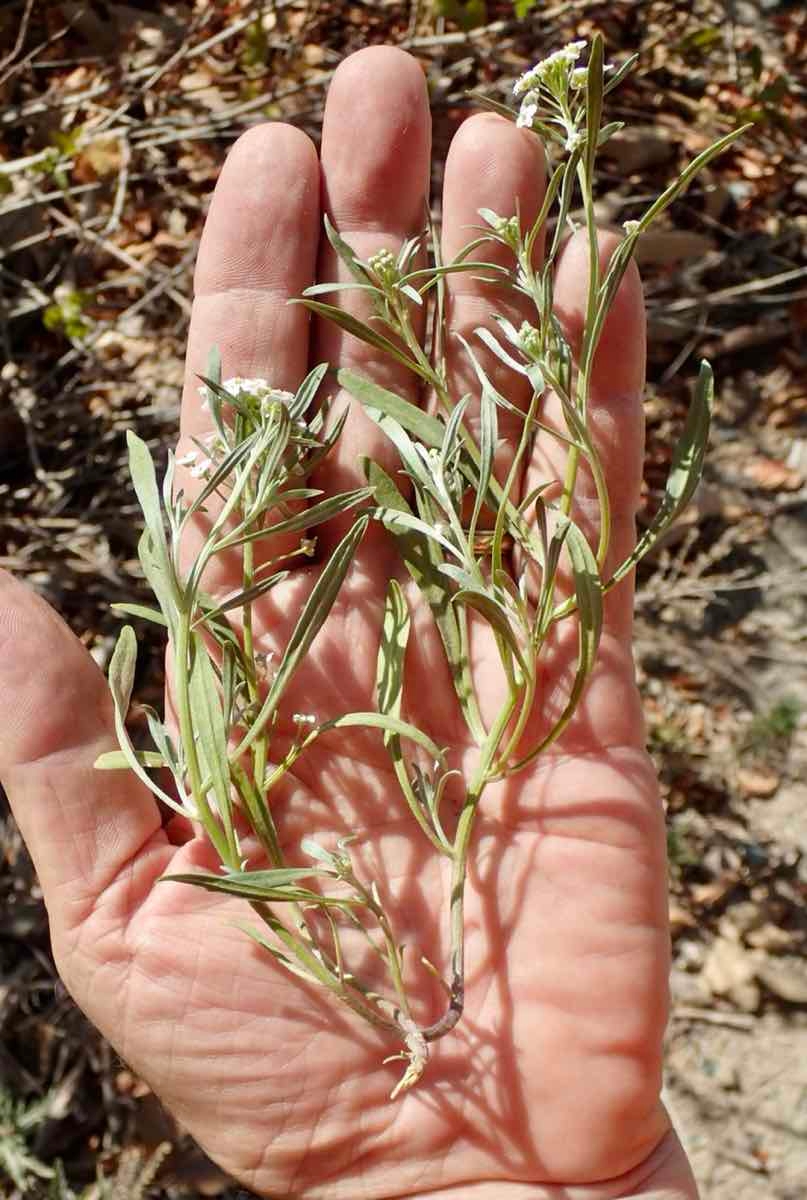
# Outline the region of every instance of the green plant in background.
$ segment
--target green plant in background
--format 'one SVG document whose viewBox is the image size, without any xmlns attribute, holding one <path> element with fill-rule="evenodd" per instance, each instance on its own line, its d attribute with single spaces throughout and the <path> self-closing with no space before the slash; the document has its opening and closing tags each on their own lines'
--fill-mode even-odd
<svg viewBox="0 0 807 1200">
<path fill-rule="evenodd" d="M 469 31 L 488 23 L 488 12 L 486 0 L 434 0 L 434 10 L 436 15 L 441 16 L 458 24 L 462 30 Z M 538 0 L 514 0 L 512 5 L 514 14 L 517 18 L 522 19 L 537 6 Z"/>
<path fill-rule="evenodd" d="M 42 319 L 45 328 L 51 331 L 60 330 L 69 340 L 80 340 L 90 332 L 92 325 L 90 321 L 85 315 L 86 306 L 92 302 L 92 296 L 85 291 L 74 289 L 65 285 L 61 285 L 54 290 L 53 303 L 45 308 Z"/>
<path fill-rule="evenodd" d="M 604 575 L 611 537 L 609 498 L 588 418 L 592 365 L 608 312 L 640 236 L 708 162 L 740 135 L 736 130 L 700 155 L 626 231 L 605 272 L 600 269 L 592 190 L 598 150 L 620 125 L 603 123 L 604 99 L 630 71 L 634 59 L 615 70 L 604 63 L 602 39 L 594 37 L 586 66 L 579 65 L 585 45 L 573 42 L 524 74 L 514 86 L 517 108 L 489 105 L 544 138 L 549 162 L 546 198 L 534 224 L 524 230 L 517 215 L 482 210 L 480 232 L 452 263 L 441 263 L 434 231 L 362 261 L 327 220 L 325 234 L 350 273 L 350 283 L 316 284 L 298 301 L 404 366 L 437 400 L 434 416 L 352 370 L 340 370 L 338 381 L 391 441 L 411 488 L 409 499 L 378 462 L 365 461 L 366 487 L 326 496 L 311 486 L 311 473 L 338 440 L 344 419 L 331 425 L 315 399 L 328 367 L 317 366 L 293 395 L 260 380 L 222 380 L 215 353 L 203 385 L 212 431 L 182 463 L 200 480 L 200 493 L 190 501 L 174 489 L 174 456 L 160 489 L 147 445 L 129 434 L 130 470 L 146 523 L 139 547 L 141 564 L 160 608 L 117 604 L 116 609 L 157 623 L 167 630 L 178 735 L 153 711 L 146 712 L 155 750 L 135 752 L 124 725 L 135 673 L 136 635 L 124 627 L 108 671 L 121 750 L 101 757 L 99 768 L 130 767 L 162 801 L 202 825 L 221 862 L 221 871 L 168 877 L 248 901 L 257 923 L 242 928 L 290 972 L 319 985 L 397 1041 L 406 1069 L 393 1095 L 417 1081 L 428 1058 L 428 1043 L 450 1032 L 462 1014 L 465 979 L 464 892 L 475 821 L 487 787 L 524 769 L 556 742 L 576 711 L 597 657 L 604 595 L 631 571 L 688 502 L 698 482 L 707 442 L 712 398 L 712 373 L 705 362 L 659 510 L 629 558 Z M 410 971 L 374 881 L 361 878 L 345 837 L 331 851 L 307 836 L 301 844 L 309 865 L 288 866 L 272 813 L 278 785 L 316 740 L 329 730 L 358 726 L 378 729 L 404 805 L 434 854 L 446 859 L 451 875 L 446 1009 L 430 1026 L 416 1025 L 409 1006 Z M 401 716 L 411 615 L 405 592 L 394 578 L 389 584 L 379 636 L 376 710 L 327 717 L 288 712 L 287 687 L 329 615 L 370 521 L 386 528 L 434 621 L 477 761 L 468 779 L 453 766 L 447 750 Z M 530 301 L 535 315 L 517 329 L 500 315 L 474 335 L 530 389 L 526 412 L 495 387 L 470 342 L 461 343 L 479 382 L 478 437 L 468 428 L 468 397 L 453 394 L 446 364 L 446 278 L 464 270 L 510 288 Z M 313 552 L 316 527 L 337 515 L 349 515 L 347 530 L 318 576 L 282 652 L 270 663 L 256 650 L 252 607 Z M 582 204 L 589 245 L 590 273 L 585 326 L 577 361 L 553 312 L 553 274 L 576 197 Z M 542 659 L 561 622 L 577 625 L 577 656 L 565 706 L 539 741 L 525 737 L 536 706 Z M 492 631 L 506 695 L 497 716 L 486 725 L 469 662 L 469 614 Z M 516 480 L 537 436 L 558 441 L 568 456 L 564 479 L 548 478 L 520 503 L 514 499 Z M 599 499 L 599 536 L 592 546 L 571 514 L 581 462 L 589 467 Z M 206 595 L 202 576 L 216 556 L 240 554 L 242 587 L 223 602 Z M 387 991 L 357 976 L 345 950 L 346 934 L 360 932 L 386 969 Z M 503 484 L 493 474 L 500 418 L 504 412 L 521 422 L 514 457 Z M 357 288 L 369 298 L 373 314 L 366 323 L 320 297 Z M 204 541 L 191 563 L 179 555 L 190 523 L 215 499 Z M 278 533 L 300 535 L 296 547 L 256 566 L 255 542 Z M 428 354 L 412 320 L 413 309 L 429 307 L 433 319 Z M 510 269 L 484 261 L 483 247 L 494 240 L 513 256 Z M 533 247 L 554 212 L 556 223 L 540 268 L 533 263 Z M 462 792 L 458 818 L 448 820 L 442 803 L 449 784 Z M 247 860 L 236 825 L 244 821 L 262 849 Z M 545 418 L 545 399 L 551 391 L 563 411 L 562 427 Z M 177 794 L 168 794 L 149 774 L 150 768 L 168 768 Z M 562 598 L 557 582 L 562 567 L 571 581 L 572 597 Z M 519 570 L 513 575 L 505 548 L 514 547 Z M 428 239 L 432 262 L 422 266 Z"/>
<path fill-rule="evenodd" d="M 40 1161 L 33 1152 L 30 1143 L 37 1130 L 49 1117 L 53 1098 L 49 1095 L 28 1103 L 16 1099 L 6 1087 L 0 1085 L 0 1186 L 5 1178 L 11 1180 L 15 1187 L 23 1191 L 35 1180 L 51 1180 L 55 1171 Z"/>
<path fill-rule="evenodd" d="M 756 714 L 752 720 L 742 741 L 741 752 L 745 755 L 767 760 L 780 758 L 786 754 L 793 736 L 797 730 L 802 710 L 801 702 L 793 696 L 785 696 L 766 710 Z"/>
</svg>

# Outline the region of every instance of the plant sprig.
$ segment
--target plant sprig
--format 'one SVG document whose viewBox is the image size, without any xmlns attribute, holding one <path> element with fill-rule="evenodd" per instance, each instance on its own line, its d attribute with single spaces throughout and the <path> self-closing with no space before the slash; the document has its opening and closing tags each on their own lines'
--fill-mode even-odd
<svg viewBox="0 0 807 1200">
<path fill-rule="evenodd" d="M 136 635 L 128 625 L 121 633 L 109 670 L 120 752 L 101 756 L 99 768 L 131 768 L 160 800 L 200 823 L 221 861 L 221 871 L 167 877 L 247 901 L 262 928 L 242 923 L 242 929 L 289 971 L 326 989 L 360 1016 L 398 1038 L 406 1068 L 393 1096 L 416 1082 L 426 1065 L 429 1043 L 448 1033 L 462 1016 L 465 986 L 464 892 L 476 818 L 488 784 L 523 771 L 558 741 L 576 712 L 597 659 L 605 595 L 652 548 L 691 497 L 700 476 L 708 437 L 713 381 L 705 362 L 660 509 L 632 552 L 603 580 L 611 542 L 610 497 L 589 420 L 592 367 L 605 322 L 639 238 L 707 163 L 744 133 L 738 129 L 699 155 L 637 221 L 626 222 L 624 239 L 602 271 L 592 197 L 598 150 L 621 125 L 602 122 L 606 97 L 624 79 L 634 60 L 616 69 L 605 63 L 602 40 L 596 35 L 582 67 L 583 42 L 569 44 L 525 73 L 514 86 L 518 110 L 497 104 L 495 109 L 543 136 L 549 158 L 546 197 L 536 220 L 524 230 L 519 215 L 480 210 L 481 228 L 451 263 L 441 262 L 435 230 L 362 260 L 326 218 L 325 233 L 350 279 L 312 286 L 296 301 L 404 367 L 437 398 L 434 415 L 353 370 L 339 370 L 338 382 L 389 439 L 400 466 L 392 475 L 371 459 L 363 462 L 367 486 L 328 496 L 311 486 L 312 473 L 338 441 L 344 421 L 328 422 L 318 396 L 328 366 L 318 365 L 292 395 L 261 380 L 223 380 L 215 352 L 200 390 L 209 409 L 210 432 L 187 457 L 170 461 L 161 489 L 146 443 L 129 434 L 130 469 L 146 524 L 138 554 L 159 608 L 119 604 L 118 610 L 167 628 L 178 728 L 147 712 L 154 751 L 135 751 L 124 725 L 136 669 Z M 418 1025 L 411 1014 L 409 974 L 376 882 L 360 879 L 345 838 L 331 852 L 307 837 L 301 844 L 311 866 L 288 866 L 273 815 L 273 792 L 324 732 L 355 726 L 379 729 L 403 805 L 433 852 L 450 861 L 448 1007 L 429 1025 Z M 394 578 L 388 587 L 379 634 L 376 710 L 320 717 L 287 713 L 287 687 L 328 618 L 370 521 L 383 526 L 436 626 L 469 740 L 478 747 L 476 765 L 469 779 L 451 766 L 448 751 L 402 717 L 411 615 L 407 594 Z M 468 423 L 469 395 L 457 395 L 446 366 L 446 285 L 460 271 L 527 299 L 535 313 L 518 328 L 494 312 L 492 325 L 475 330 L 476 345 L 459 338 L 479 386 L 477 435 Z M 271 664 L 256 648 L 253 607 L 313 555 L 317 526 L 347 513 L 349 526 L 316 578 L 283 650 Z M 590 273 L 582 343 L 576 357 L 554 312 L 553 276 L 577 197 L 582 205 Z M 537 681 L 554 627 L 569 619 L 577 623 L 576 663 L 564 706 L 536 743 L 526 737 L 538 700 Z M 486 725 L 469 656 L 470 618 L 490 629 L 507 693 L 498 714 Z M 516 497 L 516 482 L 537 438 L 553 437 L 567 450 L 565 476 L 545 479 L 525 500 Z M 352 972 L 341 943 L 344 929 L 360 930 L 383 965 L 390 989 L 384 996 Z M 597 543 L 592 545 L 572 514 L 581 461 L 590 468 L 600 513 Z M 477 352 L 481 345 L 528 387 L 530 400 L 522 410 L 494 385 Z M 229 596 L 212 598 L 203 587 L 215 557 L 236 554 L 242 585 Z M 493 471 L 502 415 L 521 422 L 512 463 L 502 483 Z M 280 534 L 299 535 L 297 544 L 257 566 L 255 543 Z M 366 321 L 321 298 L 358 289 L 370 304 Z M 190 565 L 179 557 L 189 526 L 201 516 L 209 523 L 205 539 Z M 177 464 L 201 481 L 192 500 L 174 485 Z M 245 860 L 238 830 L 244 822 L 261 847 L 259 859 Z M 417 334 L 412 310 L 430 308 L 432 317 L 428 348 Z M 556 223 L 540 266 L 535 264 L 534 248 L 554 209 Z M 462 792 L 458 818 L 448 821 L 443 801 L 449 784 Z M 509 268 L 486 259 L 483 248 L 497 242 L 513 257 Z M 564 427 L 551 424 L 543 411 L 550 390 L 559 402 Z M 169 794 L 148 772 L 167 767 L 177 794 Z M 511 574 L 509 548 L 517 550 L 518 576 Z"/>
</svg>

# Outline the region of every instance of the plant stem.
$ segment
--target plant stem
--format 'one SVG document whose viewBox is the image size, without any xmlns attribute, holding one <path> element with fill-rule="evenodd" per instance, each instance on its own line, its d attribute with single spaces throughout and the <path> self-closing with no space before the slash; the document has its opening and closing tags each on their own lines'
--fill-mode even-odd
<svg viewBox="0 0 807 1200">
<path fill-rule="evenodd" d="M 516 693 L 511 691 L 510 697 L 501 710 L 482 748 L 479 763 L 469 786 L 458 822 L 454 843 L 450 906 L 451 978 L 449 1007 L 437 1022 L 421 1031 L 425 1041 L 433 1041 L 447 1034 L 459 1021 L 464 1007 L 464 896 L 467 871 L 468 852 L 479 802 L 489 777 L 491 765 L 516 703 Z"/>
</svg>

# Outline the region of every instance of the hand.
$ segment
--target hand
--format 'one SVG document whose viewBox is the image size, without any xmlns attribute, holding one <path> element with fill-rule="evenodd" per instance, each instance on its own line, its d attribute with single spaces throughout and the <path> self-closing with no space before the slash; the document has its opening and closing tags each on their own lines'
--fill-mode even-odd
<svg viewBox="0 0 807 1200">
<path fill-rule="evenodd" d="M 341 1007 L 288 975 L 228 923 L 244 906 L 178 883 L 155 884 L 161 874 L 214 865 L 208 848 L 181 819 L 164 826 L 152 798 L 131 775 L 98 773 L 92 765 L 99 752 L 116 747 L 106 683 L 82 647 L 48 607 L 4 575 L 0 584 L 0 773 L 42 881 L 59 971 L 78 1003 L 214 1159 L 250 1187 L 267 1195 L 356 1199 L 398 1196 L 600 1200 L 637 1195 L 693 1200 L 695 1186 L 659 1099 L 668 960 L 664 823 L 654 773 L 647 755 L 631 657 L 632 581 L 626 580 L 608 596 L 599 662 L 573 723 L 540 764 L 487 791 L 476 830 L 467 902 L 468 967 L 465 1017 L 453 1034 L 436 1043 L 422 1084 L 392 1103 L 388 1098 L 400 1064 L 380 1065 L 392 1047 Z M 335 279 L 339 266 L 321 235 L 321 205 L 363 258 L 422 229 L 430 165 L 430 119 L 424 78 L 415 61 L 396 49 L 360 51 L 338 69 L 328 97 L 320 162 L 310 141 L 294 128 L 274 123 L 251 130 L 233 148 L 220 177 L 200 250 L 182 417 L 182 439 L 207 431 L 195 380 L 213 343 L 223 351 L 224 375 L 264 376 L 292 390 L 316 361 L 355 366 L 414 399 L 410 377 L 334 327 L 311 326 L 304 308 L 285 304 L 316 278 Z M 445 964 L 447 876 L 399 799 L 376 733 L 323 735 L 303 758 L 276 814 L 292 858 L 304 832 L 360 832 L 357 866 L 377 882 L 412 953 Z M 621 286 L 596 359 L 592 420 L 606 469 L 614 515 L 613 563 L 631 547 L 642 467 L 643 305 L 638 274 L 631 269 Z M 368 532 L 341 599 L 295 679 L 289 707 L 326 716 L 374 707 L 374 674 L 384 590 L 395 561 L 385 534 Z M 541 206 L 542 159 L 534 136 L 495 116 L 479 115 L 465 122 L 448 152 L 443 195 L 443 251 L 446 261 L 468 240 L 481 206 L 531 219 Z M 407 716 L 455 754 L 471 753 L 427 616 L 418 612 L 408 670 Z M 366 453 L 391 466 L 389 448 L 361 411 L 351 411 L 343 437 L 317 484 L 331 490 L 363 483 L 358 456 Z M 557 270 L 557 313 L 572 337 L 582 322 L 587 272 L 585 243 L 573 237 Z M 301 569 L 259 614 L 262 648 L 282 642 L 313 568 Z M 468 335 L 503 298 L 461 274 L 451 288 L 451 325 Z M 568 688 L 571 625 L 553 647 L 543 682 L 545 702 L 533 736 Z M 472 646 L 478 690 L 493 705 L 497 678 L 492 649 L 479 637 Z M 438 1018 L 444 1001 L 427 976 L 415 1001 L 424 1024 Z M 545 448 L 536 454 L 522 487 L 563 470 Z M 451 351 L 457 395 L 471 388 L 462 350 Z M 225 566 L 207 585 L 226 594 L 239 586 Z M 492 360 L 485 363 L 514 401 L 522 398 Z M 602 236 L 603 260 L 618 239 Z M 586 524 L 585 496 L 575 515 Z"/>
</svg>

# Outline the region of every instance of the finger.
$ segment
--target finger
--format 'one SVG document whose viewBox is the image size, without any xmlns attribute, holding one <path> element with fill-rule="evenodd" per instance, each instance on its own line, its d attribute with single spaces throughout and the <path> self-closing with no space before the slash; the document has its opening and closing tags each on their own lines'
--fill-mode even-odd
<svg viewBox="0 0 807 1200">
<path fill-rule="evenodd" d="M 275 387 L 293 392 L 307 373 L 309 317 L 303 307 L 287 304 L 313 281 L 319 234 L 319 169 L 315 149 L 306 135 L 291 126 L 273 122 L 248 131 L 236 142 L 227 159 L 214 193 L 199 250 L 182 407 L 180 457 L 196 448 L 190 438 L 202 439 L 212 432 L 212 421 L 200 398 L 198 374 L 205 374 L 210 348 L 219 347 L 223 377 L 266 378 Z M 256 564 L 290 548 L 299 540 L 297 535 L 282 536 L 256 545 Z M 217 576 L 230 580 L 232 562 L 214 562 L 205 579 L 209 591 L 217 591 Z M 189 497 L 197 494 L 204 481 L 178 466 L 177 483 Z M 184 551 L 190 555 L 205 535 L 205 528 L 199 525 Z M 216 515 L 208 503 L 209 517 Z"/>
<path fill-rule="evenodd" d="M 392 47 L 372 47 L 352 55 L 336 71 L 328 96 L 324 120 L 321 156 L 324 207 L 337 230 L 363 261 L 383 247 L 395 253 L 406 238 L 422 233 L 425 223 L 430 157 L 431 125 L 427 91 L 422 70 L 412 56 Z M 397 460 L 387 439 L 345 391 L 337 392 L 331 412 L 335 420 L 347 406 L 348 416 L 339 442 L 317 476 L 316 484 L 329 493 L 359 486 L 365 482 L 359 458 L 368 456 L 395 472 Z M 316 323 L 316 358 L 335 365 L 349 366 L 408 399 L 417 400 L 416 377 L 404 367 L 328 322 Z M 324 239 L 319 264 L 320 281 L 348 280 L 352 277 Z M 364 292 L 344 291 L 338 297 L 339 305 L 366 322 L 373 311 Z M 332 542 L 344 532 L 345 521 L 336 521 L 323 535 L 323 543 Z M 376 544 L 372 535 L 364 541 L 365 554 Z M 420 311 L 413 312 L 413 320 L 420 322 Z"/>
<path fill-rule="evenodd" d="M 101 753 L 117 749 L 110 694 L 100 670 L 56 613 L 38 596 L 0 570 L 0 777 L 35 865 L 47 904 L 56 952 L 64 956 L 102 896 L 113 923 L 121 922 L 166 866 L 171 853 L 155 800 L 130 772 L 95 771 L 93 763 Z"/>
<path fill-rule="evenodd" d="M 454 137 L 448 155 L 444 180 L 442 252 L 446 264 L 477 234 L 474 228 L 483 223 L 478 210 L 486 207 L 506 218 L 520 213 L 522 233 L 530 229 L 540 210 L 545 187 L 544 152 L 538 137 L 493 114 L 478 114 L 465 122 Z M 480 342 L 473 330 L 482 325 L 498 334 L 492 314 L 502 315 L 519 327 L 523 320 L 534 318 L 534 306 L 507 286 L 481 282 L 471 273 L 449 274 L 447 289 L 447 363 L 450 393 L 456 400 L 468 392 L 474 397 L 468 406 L 466 424 L 479 442 L 479 383 L 459 335 L 467 341 L 494 386 L 519 409 L 525 410 L 532 393 L 527 379 L 517 375 Z M 522 423 L 516 414 L 500 410 L 497 415 L 500 443 L 495 459 L 495 474 L 503 482 L 512 462 Z M 495 263 L 513 271 L 514 252 L 495 241 L 488 241 L 471 254 L 470 259 Z M 542 235 L 535 244 L 534 263 L 540 262 L 544 244 Z"/>
<path fill-rule="evenodd" d="M 635 517 L 639 504 L 642 476 L 644 441 L 643 395 L 646 339 L 644 304 L 640 276 L 632 262 L 614 298 L 594 359 L 588 409 L 588 427 L 602 465 L 612 513 L 610 548 L 602 570 L 605 580 L 630 553 L 635 543 Z M 579 353 L 585 322 L 589 269 L 588 237 L 582 231 L 571 238 L 560 258 L 555 281 L 555 312 L 576 357 Z M 600 531 L 599 508 L 593 476 L 584 456 L 580 456 L 571 514 L 596 549 Z M 567 448 L 554 438 L 540 434 L 524 482 L 524 495 L 548 479 L 565 480 Z M 629 649 L 632 632 L 633 572 L 607 595 L 605 615 L 606 627 Z M 620 239 L 616 233 L 598 235 L 601 278 Z M 567 432 L 559 399 L 549 394 L 543 418 L 548 425 Z M 569 579 L 561 575 L 561 588 L 570 589 Z"/>
</svg>

